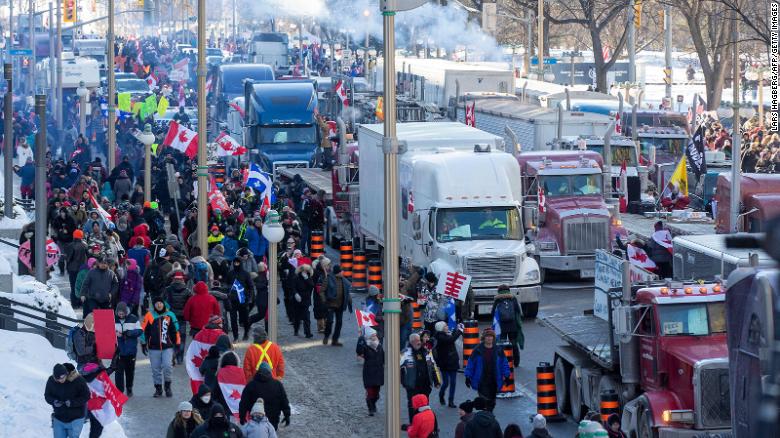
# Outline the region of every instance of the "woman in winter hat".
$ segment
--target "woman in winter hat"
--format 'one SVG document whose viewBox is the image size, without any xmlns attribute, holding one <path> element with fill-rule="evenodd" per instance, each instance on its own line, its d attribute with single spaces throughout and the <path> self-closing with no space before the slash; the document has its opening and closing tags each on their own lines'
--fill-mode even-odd
<svg viewBox="0 0 780 438">
<path fill-rule="evenodd" d="M 265 414 L 264 402 L 262 398 L 259 398 L 255 403 L 250 411 L 250 420 L 241 428 L 244 434 L 244 438 L 276 438 L 277 436 L 276 432 L 272 424 L 268 420 Z"/>
<path fill-rule="evenodd" d="M 363 365 L 363 381 L 366 394 L 366 400 L 369 416 L 373 416 L 377 410 L 376 404 L 379 399 L 380 389 L 384 382 L 384 351 L 376 331 L 370 327 L 365 327 L 364 335 L 359 338 L 355 353 L 364 360 Z"/>
<path fill-rule="evenodd" d="M 169 425 L 167 431 L 166 438 L 189 438 L 197 426 L 203 423 L 203 421 L 200 415 L 197 411 L 193 410 L 193 406 L 190 402 L 184 401 L 179 404 L 179 406 L 174 418 Z"/>
</svg>

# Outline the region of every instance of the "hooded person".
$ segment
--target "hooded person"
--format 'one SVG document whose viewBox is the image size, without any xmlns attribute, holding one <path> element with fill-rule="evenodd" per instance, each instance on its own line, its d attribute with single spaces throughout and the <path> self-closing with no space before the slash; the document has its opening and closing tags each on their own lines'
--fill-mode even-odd
<svg viewBox="0 0 780 438">
<path fill-rule="evenodd" d="M 203 384 L 210 388 L 214 388 L 219 390 L 217 379 L 217 374 L 219 367 L 219 360 L 222 353 L 220 348 L 216 345 L 212 345 L 209 349 L 207 354 L 199 367 L 199 371 L 204 378 Z M 221 335 L 220 339 L 225 336 L 227 335 Z"/>
<path fill-rule="evenodd" d="M 86 264 L 88 248 L 84 240 L 84 234 L 82 230 L 77 229 L 72 232 L 72 241 L 65 246 L 64 253 L 64 259 L 66 263 L 66 269 L 68 273 L 69 282 L 71 287 L 71 294 L 70 299 L 74 309 L 82 304 L 76 295 L 76 281 L 82 265 Z"/>
<path fill-rule="evenodd" d="M 293 326 L 295 336 L 297 337 L 302 323 L 304 332 L 306 338 L 312 338 L 309 308 L 311 307 L 312 296 L 314 292 L 314 272 L 310 264 L 302 262 L 295 269 L 294 293 L 293 298 L 294 321 Z M 307 260 L 303 258 L 298 260 Z"/>
<path fill-rule="evenodd" d="M 477 411 L 466 425 L 464 429 L 464 438 L 502 438 L 503 434 L 502 430 L 492 411 L 495 405 L 493 400 L 489 400 L 479 396 L 473 400 L 473 407 Z"/>
<path fill-rule="evenodd" d="M 284 378 L 285 370 L 285 361 L 280 347 L 268 339 L 267 333 L 261 325 L 255 325 L 252 330 L 253 344 L 247 348 L 243 364 L 244 373 L 247 381 L 252 379 L 262 363 L 267 363 L 271 369 L 273 377 L 280 380 Z"/>
<path fill-rule="evenodd" d="M 210 438 L 214 437 L 235 438 L 242 438 L 243 434 L 238 426 L 230 422 L 229 417 L 222 405 L 218 404 L 214 404 L 211 408 L 208 419 L 194 430 L 189 438 Z"/>
<path fill-rule="evenodd" d="M 423 394 L 418 394 L 412 397 L 412 407 L 415 409 L 416 413 L 411 423 L 407 429 L 407 436 L 410 438 L 427 438 L 437 429 L 436 425 L 437 423 L 435 414 L 432 410 L 428 403 L 428 398 Z"/>
<path fill-rule="evenodd" d="M 143 284 L 143 278 L 139 271 L 138 265 L 135 259 L 129 258 L 127 261 L 127 271 L 119 286 L 119 300 L 127 304 L 132 314 L 137 315 L 138 310 L 140 303 L 140 297 Z"/>
<path fill-rule="evenodd" d="M 289 427 L 291 412 L 289 401 L 285 389 L 281 381 L 274 378 L 270 367 L 267 363 L 263 362 L 254 377 L 249 381 L 243 390 L 239 406 L 239 419 L 243 425 L 246 421 L 246 417 L 258 399 L 263 399 L 266 415 L 273 426 L 277 430 L 280 422 L 280 416 L 284 416 L 282 423 Z"/>
<path fill-rule="evenodd" d="M 239 335 L 239 322 L 244 328 L 243 340 L 248 340 L 250 327 L 249 320 L 249 310 L 254 303 L 254 284 L 249 273 L 243 269 L 242 262 L 240 258 L 234 258 L 231 263 L 231 269 L 226 273 L 225 282 L 229 290 L 230 307 L 229 312 L 231 323 L 231 329 L 234 339 L 238 341 Z"/>
<path fill-rule="evenodd" d="M 212 391 L 204 382 L 199 387 L 196 394 L 191 397 L 190 402 L 193 408 L 193 411 L 197 411 L 202 418 L 207 417 L 213 404 Z"/>
<path fill-rule="evenodd" d="M 115 380 L 117 388 L 132 398 L 133 393 L 132 391 L 134 380 L 135 368 L 137 352 L 138 340 L 142 332 L 137 316 L 131 312 L 125 302 L 120 301 L 117 306 L 115 312 L 115 331 L 117 334 L 117 342 L 118 358 L 115 368 Z"/>
<path fill-rule="evenodd" d="M 52 375 L 47 380 L 44 393 L 45 401 L 53 407 L 53 412 L 51 418 L 54 437 L 76 437 L 80 436 L 86 416 L 87 409 L 86 405 L 92 395 L 85 379 L 75 370 L 69 371 L 64 364 L 54 364 Z"/>
<path fill-rule="evenodd" d="M 224 368 L 230 366 L 238 368 L 239 364 L 239 357 L 233 350 L 226 350 L 228 351 L 220 352 L 217 374 Z M 218 377 L 215 383 L 215 390 L 212 394 L 215 402 L 222 405 L 226 412 L 231 412 L 230 408 L 220 387 Z M 219 351 L 219 347 L 217 347 L 217 351 Z"/>
<path fill-rule="evenodd" d="M 190 334 L 194 336 L 207 325 L 212 315 L 221 315 L 221 310 L 219 304 L 214 296 L 210 294 L 207 286 L 205 282 L 199 281 L 193 287 L 194 294 L 187 299 L 183 309 L 183 319 L 189 323 L 191 329 Z"/>
<path fill-rule="evenodd" d="M 265 408 L 263 399 L 258 399 L 252 407 L 250 411 L 250 420 L 241 428 L 246 438 L 276 438 L 277 436 L 276 432 L 273 426 L 269 421 L 265 414 Z"/>
<path fill-rule="evenodd" d="M 191 290 L 187 287 L 186 280 L 186 276 L 183 270 L 174 270 L 172 273 L 172 282 L 166 289 L 166 298 L 169 305 L 170 309 L 174 314 L 179 322 L 181 341 L 181 348 L 178 348 L 175 357 L 175 361 L 179 363 L 183 363 L 184 357 L 184 345 L 186 345 L 186 336 L 187 332 L 186 321 L 184 317 L 184 308 L 189 298 L 193 295 Z"/>
</svg>

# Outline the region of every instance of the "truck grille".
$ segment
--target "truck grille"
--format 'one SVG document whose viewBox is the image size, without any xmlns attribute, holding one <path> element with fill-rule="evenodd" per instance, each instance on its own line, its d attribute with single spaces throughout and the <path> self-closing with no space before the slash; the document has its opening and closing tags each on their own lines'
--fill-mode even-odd
<svg viewBox="0 0 780 438">
<path fill-rule="evenodd" d="M 730 426 L 730 397 L 728 368 L 704 368 L 699 370 L 700 374 L 699 382 L 700 405 L 698 408 L 700 419 L 703 427 L 708 428 L 724 428 Z"/>
<path fill-rule="evenodd" d="M 564 237 L 565 254 L 587 253 L 586 254 L 594 253 L 596 249 L 607 249 L 609 238 L 608 239 L 609 229 L 607 219 L 603 218 L 576 218 L 569 220 L 565 220 Z"/>
<path fill-rule="evenodd" d="M 517 261 L 515 257 L 482 257 L 478 258 L 466 258 L 466 274 L 472 276 L 472 281 L 476 287 L 484 284 L 493 284 L 497 285 L 504 284 L 511 285 L 516 277 L 517 265 Z"/>
</svg>

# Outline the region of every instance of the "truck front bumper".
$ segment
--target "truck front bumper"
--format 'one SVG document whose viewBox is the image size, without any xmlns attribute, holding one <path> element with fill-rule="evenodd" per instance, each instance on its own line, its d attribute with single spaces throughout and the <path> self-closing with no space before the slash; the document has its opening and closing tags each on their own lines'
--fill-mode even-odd
<svg viewBox="0 0 780 438">
<path fill-rule="evenodd" d="M 542 254 L 539 258 L 539 262 L 540 268 L 547 269 L 551 269 L 561 271 L 578 271 L 582 278 L 591 278 L 595 277 L 595 255 L 546 255 Z"/>
<path fill-rule="evenodd" d="M 700 430 L 676 428 L 666 428 L 662 427 L 658 429 L 658 434 L 659 438 L 733 438 L 734 435 L 731 429 L 718 429 Z"/>
<path fill-rule="evenodd" d="M 541 284 L 533 284 L 529 285 L 522 285 L 510 286 L 510 291 L 516 298 L 519 303 L 526 303 L 539 302 L 541 293 Z M 497 292 L 497 287 L 491 287 L 489 288 L 474 288 L 475 304 L 480 306 L 480 312 L 484 311 L 489 312 Z"/>
</svg>

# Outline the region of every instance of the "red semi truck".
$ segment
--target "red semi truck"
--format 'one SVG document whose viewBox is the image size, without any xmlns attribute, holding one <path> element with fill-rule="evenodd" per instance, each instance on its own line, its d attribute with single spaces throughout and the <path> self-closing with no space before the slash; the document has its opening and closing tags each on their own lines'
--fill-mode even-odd
<svg viewBox="0 0 780 438">
<path fill-rule="evenodd" d="M 768 220 L 780 215 L 780 174 L 768 174 L 746 173 L 741 176 L 741 201 L 742 209 L 740 230 L 753 233 L 766 231 L 763 227 Z M 725 173 L 718 176 L 715 196 L 716 206 L 715 225 L 717 233 L 730 233 L 730 208 L 731 174 Z"/>
</svg>

